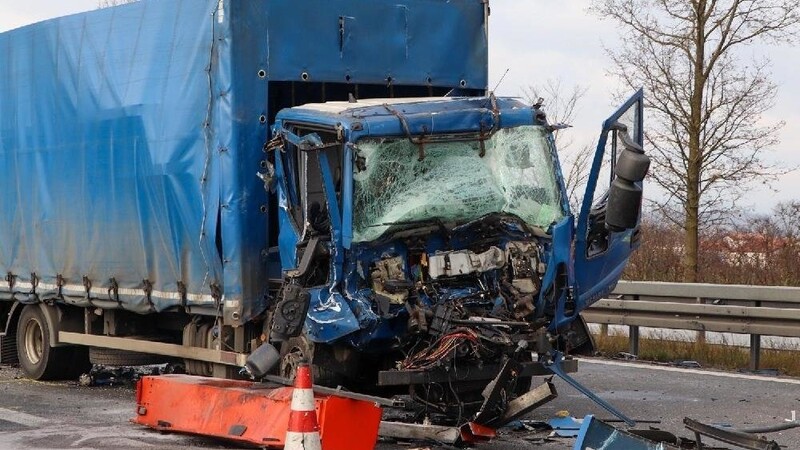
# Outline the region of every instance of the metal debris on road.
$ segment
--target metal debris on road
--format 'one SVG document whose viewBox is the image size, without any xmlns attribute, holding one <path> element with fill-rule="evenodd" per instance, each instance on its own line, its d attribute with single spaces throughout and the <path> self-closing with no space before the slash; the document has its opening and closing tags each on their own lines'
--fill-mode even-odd
<svg viewBox="0 0 800 450">
<path fill-rule="evenodd" d="M 175 367 L 169 364 L 163 364 L 161 365 L 151 365 L 130 367 L 126 366 L 113 367 L 98 365 L 93 366 L 90 372 L 81 374 L 78 379 L 78 384 L 85 387 L 98 386 L 134 386 L 137 381 L 144 376 L 175 373 Z"/>
<path fill-rule="evenodd" d="M 780 450 L 780 445 L 774 441 L 768 439 L 764 436 L 759 436 L 755 434 L 742 431 L 731 428 L 726 429 L 694 420 L 687 417 L 684 421 L 685 426 L 690 430 L 694 432 L 698 444 L 698 448 L 703 448 L 701 441 L 701 436 L 706 436 L 719 441 L 734 445 L 740 448 L 752 450 Z"/>
</svg>

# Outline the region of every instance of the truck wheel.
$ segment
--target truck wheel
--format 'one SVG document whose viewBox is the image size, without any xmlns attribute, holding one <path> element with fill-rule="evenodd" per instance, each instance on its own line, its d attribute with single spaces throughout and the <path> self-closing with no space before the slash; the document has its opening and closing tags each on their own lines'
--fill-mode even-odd
<svg viewBox="0 0 800 450">
<path fill-rule="evenodd" d="M 109 366 L 136 366 L 158 364 L 167 362 L 171 358 L 163 356 L 149 354 L 116 349 L 96 347 L 89 347 L 89 359 L 93 364 Z"/>
<path fill-rule="evenodd" d="M 326 350 L 329 350 L 323 345 L 318 345 L 308 340 L 304 335 L 291 338 L 281 344 L 281 358 L 279 366 L 279 375 L 285 379 L 294 380 L 297 368 L 303 362 L 310 364 L 312 369 L 313 383 L 320 385 L 332 387 L 337 387 L 342 382 L 342 377 L 333 370 L 334 359 L 328 357 Z"/>
<path fill-rule="evenodd" d="M 24 373 L 30 378 L 37 380 L 49 380 L 69 378 L 73 375 L 72 364 L 70 360 L 74 349 L 70 347 L 51 347 L 49 325 L 39 305 L 26 305 L 22 311 L 19 320 L 17 330 L 17 352 L 20 365 Z"/>
</svg>

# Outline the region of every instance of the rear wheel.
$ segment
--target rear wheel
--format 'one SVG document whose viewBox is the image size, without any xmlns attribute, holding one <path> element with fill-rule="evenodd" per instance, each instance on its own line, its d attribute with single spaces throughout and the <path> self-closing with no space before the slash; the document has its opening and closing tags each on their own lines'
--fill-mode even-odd
<svg viewBox="0 0 800 450">
<path fill-rule="evenodd" d="M 22 311 L 17 328 L 17 352 L 20 365 L 24 373 L 30 378 L 38 380 L 66 379 L 76 376 L 75 371 L 84 367 L 81 360 L 74 363 L 73 359 L 79 359 L 81 355 L 77 354 L 74 347 L 52 347 L 50 336 L 50 327 L 39 305 L 26 305 Z"/>
<path fill-rule="evenodd" d="M 89 350 L 89 358 L 93 364 L 109 366 L 136 366 L 158 364 L 166 362 L 169 358 L 162 356 L 124 350 L 108 348 L 92 347 Z"/>
</svg>

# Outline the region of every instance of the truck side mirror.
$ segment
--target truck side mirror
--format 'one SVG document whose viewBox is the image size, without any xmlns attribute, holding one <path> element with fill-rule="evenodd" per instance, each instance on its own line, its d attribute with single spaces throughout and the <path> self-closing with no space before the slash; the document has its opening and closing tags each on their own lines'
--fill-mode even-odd
<svg viewBox="0 0 800 450">
<path fill-rule="evenodd" d="M 606 217 L 606 227 L 611 231 L 618 232 L 637 227 L 641 210 L 642 196 L 642 190 L 641 183 L 649 170 L 650 160 L 641 147 L 631 139 L 625 126 L 621 124 L 616 124 L 614 131 L 620 139 L 624 148 L 615 165 L 614 171 L 615 177 L 609 189 Z"/>
</svg>

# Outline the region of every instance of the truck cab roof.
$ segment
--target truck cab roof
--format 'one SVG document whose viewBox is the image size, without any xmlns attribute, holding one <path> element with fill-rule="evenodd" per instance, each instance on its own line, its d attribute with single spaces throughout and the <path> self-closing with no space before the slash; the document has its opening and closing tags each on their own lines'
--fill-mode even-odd
<svg viewBox="0 0 800 450">
<path fill-rule="evenodd" d="M 282 110 L 277 116 L 277 127 L 284 123 L 312 123 L 320 125 L 340 126 L 357 134 L 378 135 L 395 135 L 409 132 L 413 134 L 428 134 L 460 132 L 488 131 L 493 128 L 506 128 L 524 125 L 546 125 L 545 116 L 539 109 L 526 104 L 517 98 L 485 96 L 475 97 L 377 98 L 346 102 L 340 101 L 307 104 Z"/>
</svg>

